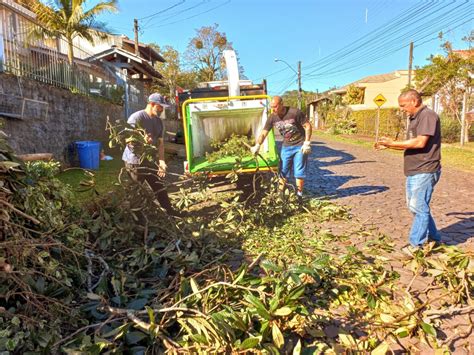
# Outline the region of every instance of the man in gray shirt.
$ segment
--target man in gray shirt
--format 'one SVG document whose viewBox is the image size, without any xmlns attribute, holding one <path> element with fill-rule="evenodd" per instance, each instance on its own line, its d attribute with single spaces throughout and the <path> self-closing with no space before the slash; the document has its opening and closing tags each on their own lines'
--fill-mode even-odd
<svg viewBox="0 0 474 355">
<path fill-rule="evenodd" d="M 164 126 L 160 116 L 165 107 L 169 106 L 162 95 L 158 93 L 154 93 L 149 96 L 147 105 L 145 109 L 135 112 L 128 118 L 127 123 L 136 128 L 140 128 L 146 131 L 148 143 L 157 146 L 157 156 L 150 161 L 141 157 L 134 153 L 132 144 L 128 144 L 123 153 L 122 158 L 132 178 L 133 179 L 142 183 L 146 181 L 153 190 L 158 201 L 163 208 L 171 215 L 179 215 L 179 213 L 173 209 L 167 192 L 162 179 L 166 176 L 167 166 L 165 162 L 164 139 Z"/>
<path fill-rule="evenodd" d="M 422 104 L 421 95 L 415 90 L 408 90 L 400 95 L 398 100 L 400 108 L 409 115 L 408 139 L 403 141 L 394 141 L 385 137 L 375 144 L 376 150 L 388 148 L 404 150 L 404 172 L 406 176 L 406 198 L 408 207 L 414 217 L 409 237 L 409 245 L 401 249 L 405 254 L 412 256 L 422 246 L 427 243 L 432 246 L 441 240 L 440 235 L 430 211 L 430 203 L 434 187 L 439 180 L 441 172 L 440 155 L 441 142 L 440 121 L 436 113 Z"/>
</svg>

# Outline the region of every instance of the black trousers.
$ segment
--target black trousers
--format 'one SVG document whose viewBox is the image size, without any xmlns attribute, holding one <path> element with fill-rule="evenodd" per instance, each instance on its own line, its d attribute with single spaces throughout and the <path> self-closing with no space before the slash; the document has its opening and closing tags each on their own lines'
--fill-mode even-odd
<svg viewBox="0 0 474 355">
<path fill-rule="evenodd" d="M 126 167 L 132 179 L 139 182 L 143 184 L 145 182 L 150 186 L 162 208 L 166 210 L 169 213 L 174 211 L 169 198 L 168 193 L 164 184 L 163 180 L 157 175 L 157 171 L 158 167 L 153 163 L 149 162 L 145 162 L 139 165 L 135 164 L 130 164 L 126 163 Z"/>
</svg>

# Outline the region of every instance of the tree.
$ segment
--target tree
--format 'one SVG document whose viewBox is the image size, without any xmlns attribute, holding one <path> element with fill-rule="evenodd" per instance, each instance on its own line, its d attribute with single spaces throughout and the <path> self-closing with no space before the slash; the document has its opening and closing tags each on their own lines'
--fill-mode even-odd
<svg viewBox="0 0 474 355">
<path fill-rule="evenodd" d="M 418 69 L 415 74 L 418 89 L 425 95 L 438 95 L 443 108 L 443 112 L 448 119 L 457 119 L 461 127 L 461 144 L 469 140 L 468 125 L 466 128 L 465 113 L 471 105 L 472 101 L 472 90 L 474 79 L 474 50 L 470 50 L 462 55 L 459 54 L 454 51 L 450 42 L 445 42 L 442 46 L 446 53 L 446 56 L 439 55 L 429 57 L 431 63 L 422 68 Z M 471 34 L 463 39 L 471 43 L 474 36 L 472 31 Z"/>
<path fill-rule="evenodd" d="M 161 49 L 157 44 L 151 44 L 150 46 L 157 50 L 166 61 L 163 63 L 159 62 L 155 64 L 156 69 L 163 75 L 163 79 L 160 82 L 160 84 L 154 86 L 153 90 L 168 96 L 174 100 L 176 90 L 178 86 L 187 89 L 192 89 L 196 87 L 197 83 L 197 74 L 191 71 L 185 71 L 182 69 L 179 52 L 171 46 L 166 46 Z"/>
<path fill-rule="evenodd" d="M 68 44 L 68 59 L 70 64 L 73 64 L 74 58 L 74 49 L 73 42 L 74 38 L 79 37 L 83 38 L 94 44 L 94 35 L 104 38 L 107 31 L 104 24 L 96 20 L 96 17 L 103 12 L 117 12 L 117 0 L 111 0 L 99 3 L 87 10 L 83 9 L 87 0 L 49 0 L 46 4 L 39 0 L 22 0 L 22 3 L 35 13 L 40 26 L 33 34 L 37 36 L 64 37 Z"/>
<path fill-rule="evenodd" d="M 349 105 L 362 104 L 364 100 L 364 96 L 365 92 L 364 88 L 358 87 L 354 85 L 350 85 L 347 89 L 346 93 L 343 97 L 343 103 Z"/>
<path fill-rule="evenodd" d="M 474 55 L 469 55 L 466 57 L 462 57 L 453 51 L 450 43 L 446 42 L 442 46 L 446 52 L 446 56 L 441 55 L 431 56 L 429 59 L 431 63 L 421 68 L 416 68 L 415 77 L 417 87 L 425 95 L 439 94 L 445 112 L 448 117 L 454 119 L 460 119 L 460 108 L 462 103 L 464 92 L 473 86 L 473 82 L 472 73 L 474 73 Z"/>
<path fill-rule="evenodd" d="M 197 35 L 190 40 L 186 51 L 185 56 L 192 68 L 196 71 L 199 81 L 209 81 L 220 80 L 225 77 L 225 63 L 221 53 L 226 49 L 233 49 L 232 43 L 227 40 L 226 34 L 217 30 L 219 24 L 215 24 L 212 26 L 204 26 L 197 30 Z"/>
<path fill-rule="evenodd" d="M 298 107 L 298 90 L 293 90 L 289 91 L 286 91 L 282 96 L 284 104 L 284 105 L 296 108 Z M 308 111 L 307 110 L 307 105 L 311 102 L 313 101 L 317 94 L 316 92 L 302 90 L 302 95 L 301 110 L 304 112 Z"/>
</svg>

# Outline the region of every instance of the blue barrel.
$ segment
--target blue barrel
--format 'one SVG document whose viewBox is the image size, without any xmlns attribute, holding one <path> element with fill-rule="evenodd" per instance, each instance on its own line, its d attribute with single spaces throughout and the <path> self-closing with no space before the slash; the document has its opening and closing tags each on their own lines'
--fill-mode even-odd
<svg viewBox="0 0 474 355">
<path fill-rule="evenodd" d="M 74 143 L 76 144 L 79 158 L 79 164 L 81 168 L 86 169 L 92 169 L 97 170 L 99 167 L 100 157 L 101 143 L 94 141 L 78 141 Z"/>
</svg>

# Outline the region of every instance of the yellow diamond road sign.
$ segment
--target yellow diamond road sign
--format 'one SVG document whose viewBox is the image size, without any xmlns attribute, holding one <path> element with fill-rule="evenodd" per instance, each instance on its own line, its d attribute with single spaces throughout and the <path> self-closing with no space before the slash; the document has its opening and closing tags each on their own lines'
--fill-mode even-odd
<svg viewBox="0 0 474 355">
<path fill-rule="evenodd" d="M 378 107 L 381 107 L 387 100 L 382 94 L 378 94 L 374 99 L 375 100 L 373 100 Z"/>
</svg>

